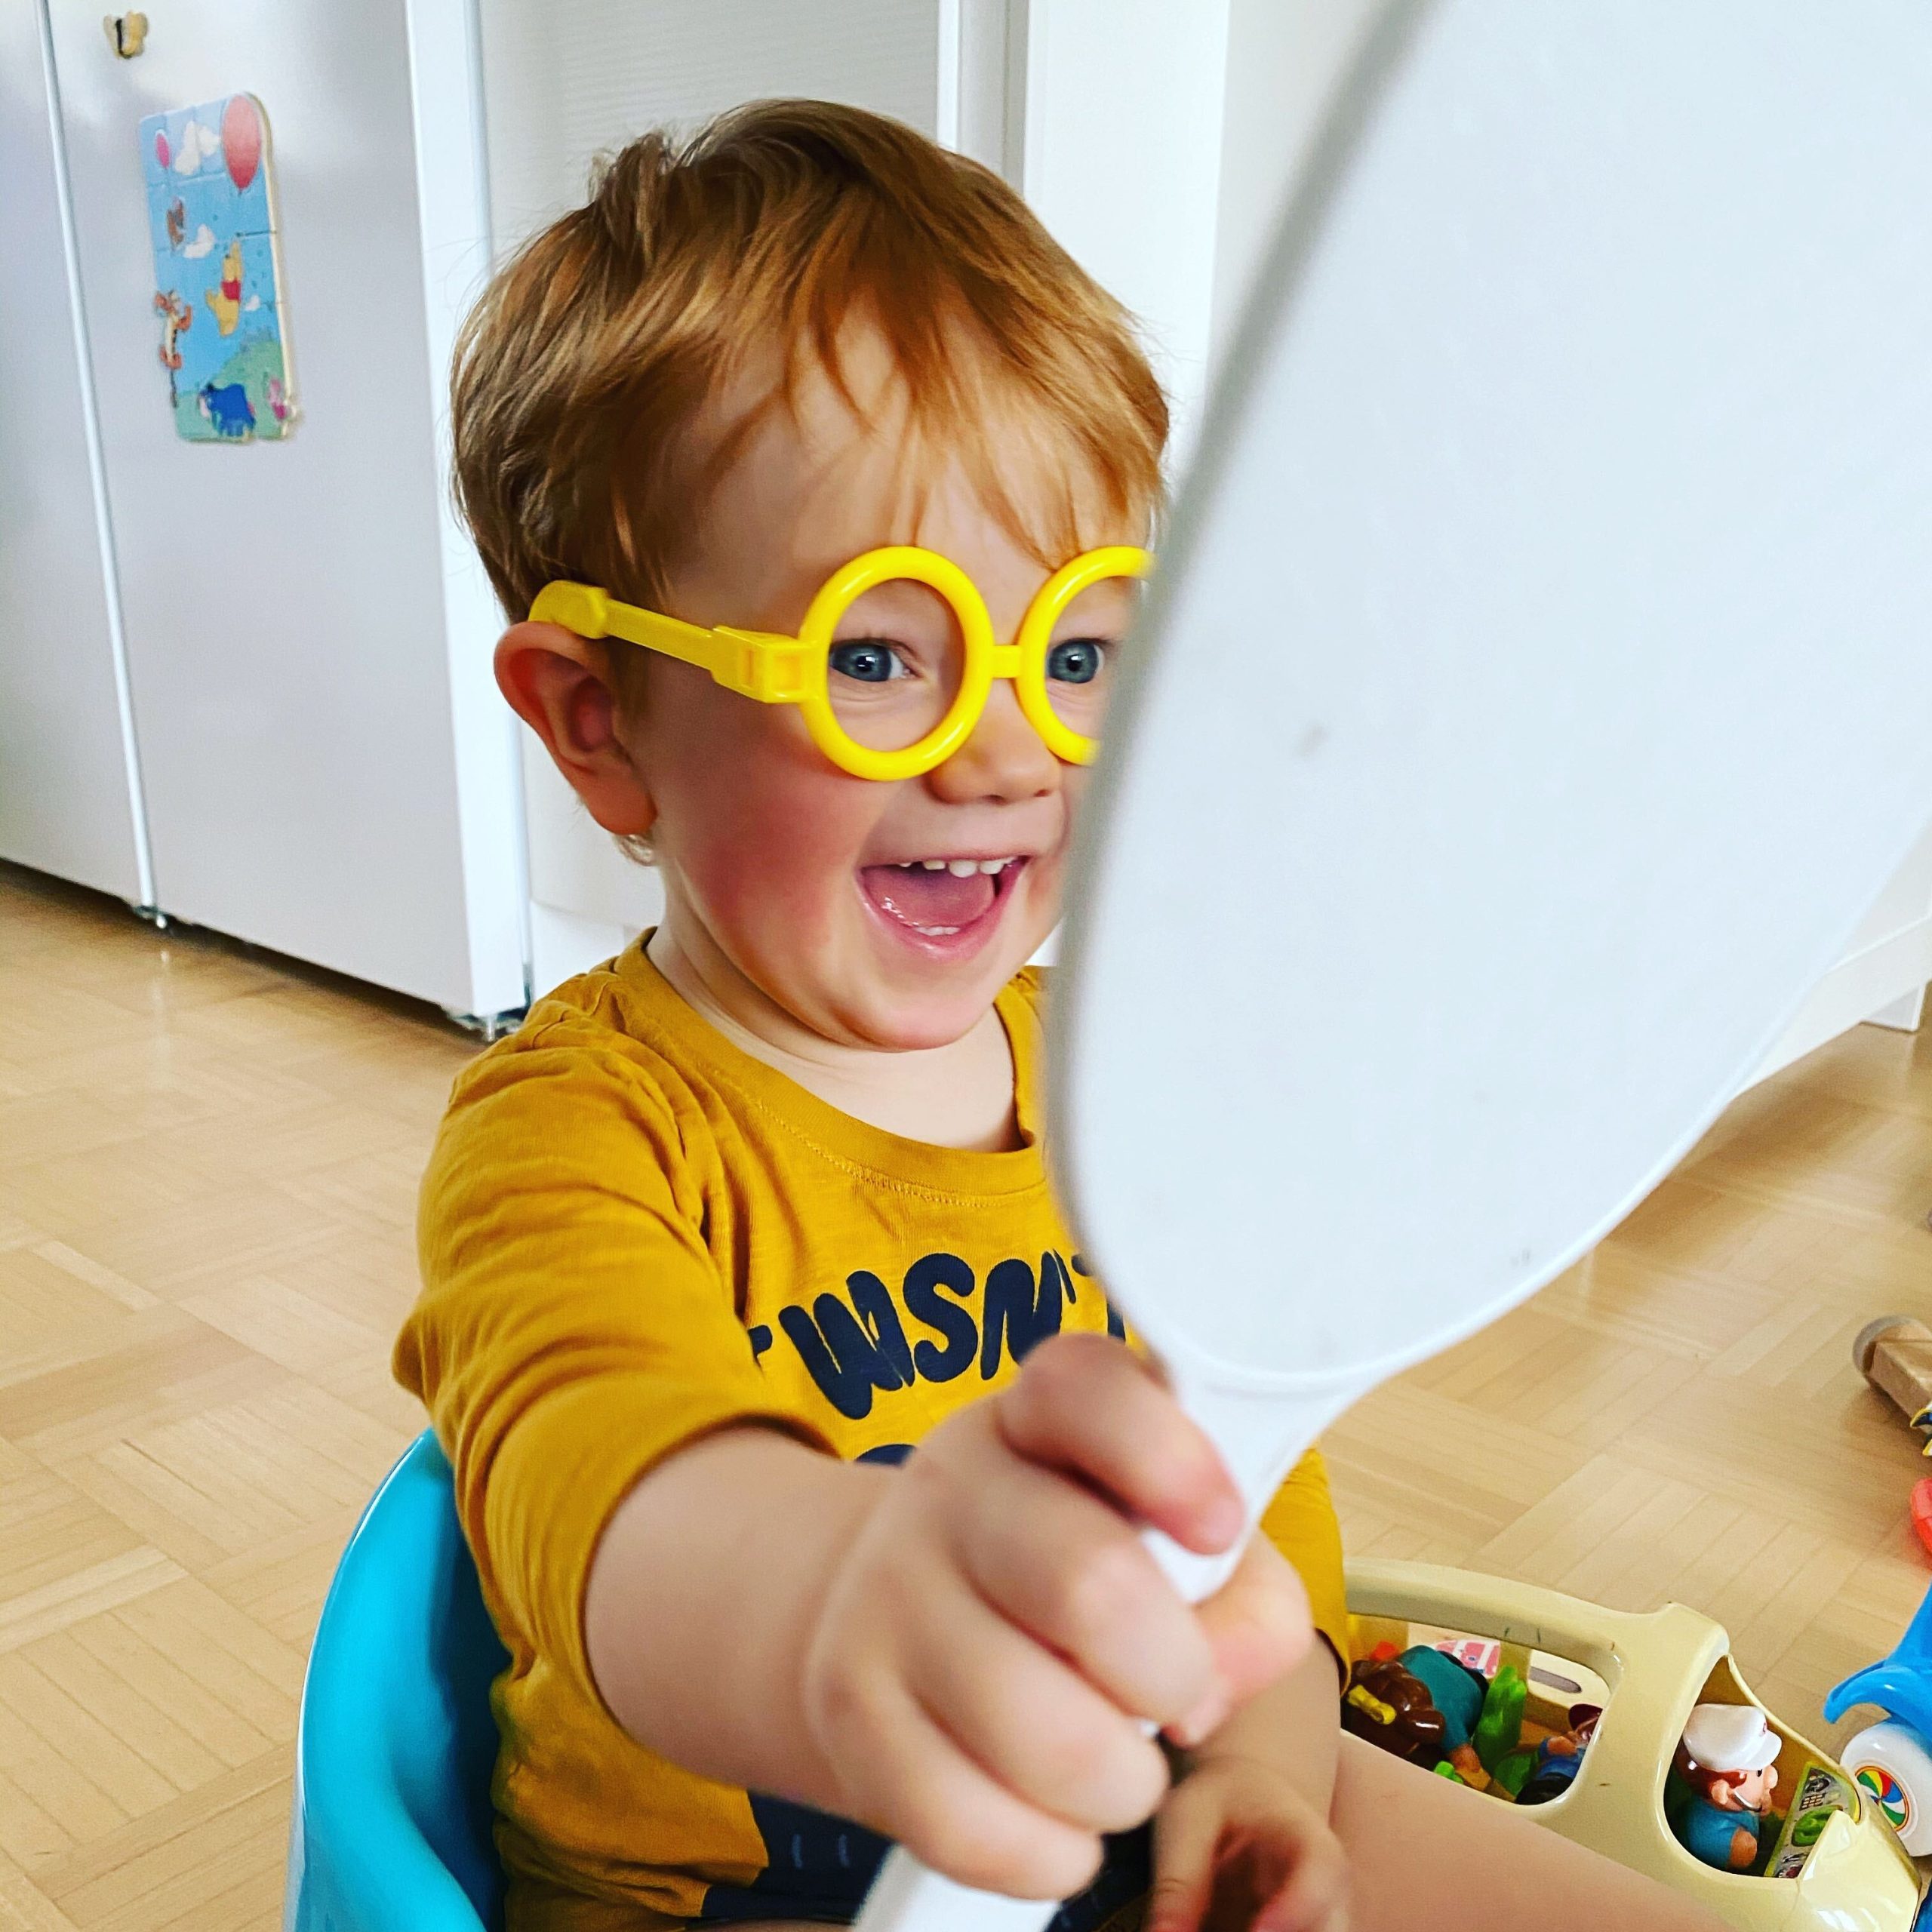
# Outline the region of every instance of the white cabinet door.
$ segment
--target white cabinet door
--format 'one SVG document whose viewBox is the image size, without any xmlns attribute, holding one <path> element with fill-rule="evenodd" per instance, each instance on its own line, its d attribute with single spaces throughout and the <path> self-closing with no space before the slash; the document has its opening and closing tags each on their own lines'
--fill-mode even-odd
<svg viewBox="0 0 1932 1932">
<path fill-rule="evenodd" d="M 435 440 L 441 369 L 432 370 L 426 285 L 460 265 L 425 259 L 410 15 L 403 2 L 153 0 L 146 51 L 132 60 L 114 57 L 91 0 L 52 0 L 51 14 L 154 864 L 156 901 L 168 912 L 460 1011 L 512 1008 L 523 999 L 520 853 L 508 835 L 487 851 L 466 826 L 465 789 L 515 797 L 514 739 L 500 711 L 469 703 L 488 683 L 489 626 L 452 638 L 445 592 L 443 485 Z M 217 100 L 246 89 L 266 108 L 278 185 L 285 318 L 303 417 L 288 440 L 220 445 L 178 439 L 157 352 L 155 278 L 137 133 L 144 115 Z M 468 73 L 461 6 L 448 7 L 452 26 L 428 52 L 438 72 Z"/>
<path fill-rule="evenodd" d="M 149 898 L 103 552 L 106 534 L 97 512 L 77 315 L 72 306 L 53 114 L 42 57 L 40 10 L 35 0 L 0 0 L 0 329 L 12 351 L 0 360 L 0 447 L 8 470 L 0 494 L 0 856 L 140 903 Z"/>
</svg>

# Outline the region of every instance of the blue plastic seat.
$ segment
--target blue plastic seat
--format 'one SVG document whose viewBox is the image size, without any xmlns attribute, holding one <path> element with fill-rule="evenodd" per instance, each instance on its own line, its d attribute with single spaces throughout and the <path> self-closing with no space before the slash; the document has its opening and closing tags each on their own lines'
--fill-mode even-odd
<svg viewBox="0 0 1932 1932">
<path fill-rule="evenodd" d="M 368 1505 L 340 1562 L 315 1634 L 303 1690 L 284 1932 L 502 1932 L 503 1878 L 492 1841 L 490 1789 L 498 1740 L 488 1690 L 509 1660 L 486 1612 L 455 1510 L 451 1469 L 432 1435 L 426 1432 L 407 1451 Z"/>
</svg>

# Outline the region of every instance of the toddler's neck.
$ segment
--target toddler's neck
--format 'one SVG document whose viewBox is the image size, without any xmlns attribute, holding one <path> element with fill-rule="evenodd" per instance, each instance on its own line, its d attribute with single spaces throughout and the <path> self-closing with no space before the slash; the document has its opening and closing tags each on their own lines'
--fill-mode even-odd
<svg viewBox="0 0 1932 1932">
<path fill-rule="evenodd" d="M 869 1125 L 919 1142 L 972 1151 L 1007 1152 L 1021 1145 L 1016 1103 L 1016 1072 L 1011 1047 L 998 1014 L 989 1008 L 960 1038 L 937 1048 L 893 1051 L 831 1041 L 810 1030 L 749 983 L 713 946 L 678 929 L 669 918 L 648 942 L 647 955 L 675 992 L 712 1027 L 739 1050 L 785 1075 L 816 1097 Z"/>
</svg>

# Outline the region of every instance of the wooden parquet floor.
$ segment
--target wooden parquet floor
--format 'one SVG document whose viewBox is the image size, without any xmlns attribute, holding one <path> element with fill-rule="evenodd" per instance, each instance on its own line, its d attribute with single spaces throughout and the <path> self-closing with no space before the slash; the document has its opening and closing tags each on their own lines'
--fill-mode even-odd
<svg viewBox="0 0 1932 1932">
<path fill-rule="evenodd" d="M 413 1192 L 450 1080 L 475 1046 L 424 1010 L 195 933 L 155 934 L 113 903 L 0 866 L 0 1927 L 15 1932 L 263 1932 L 278 1923 L 292 1744 L 305 1650 L 334 1562 L 361 1504 L 421 1419 L 387 1377 L 388 1343 L 414 1291 Z M 1814 1736 L 1823 1690 L 1890 1645 L 1932 1577 L 1906 1525 L 1907 1495 L 1924 1466 L 1907 1430 L 1848 1366 L 1850 1340 L 1867 1318 L 1896 1308 L 1932 1318 L 1932 1040 L 1861 1027 L 1740 1100 L 1663 1188 L 1593 1257 L 1499 1326 L 1376 1395 L 1334 1431 L 1330 1461 L 1352 1550 L 1468 1564 L 1638 1609 L 1677 1596 L 1726 1623 L 1743 1672 L 1767 1701 Z"/>
</svg>

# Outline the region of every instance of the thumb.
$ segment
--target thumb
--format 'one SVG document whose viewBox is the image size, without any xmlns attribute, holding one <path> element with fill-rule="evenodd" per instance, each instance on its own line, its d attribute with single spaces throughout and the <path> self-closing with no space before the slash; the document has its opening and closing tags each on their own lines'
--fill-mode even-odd
<svg viewBox="0 0 1932 1932">
<path fill-rule="evenodd" d="M 1184 1782 L 1158 1813 L 1155 1822 L 1154 1880 L 1149 1896 L 1145 1932 L 1196 1932 L 1211 1898 L 1215 1859 L 1222 1826 L 1219 1807 L 1209 1803 L 1191 1802 Z"/>
<path fill-rule="evenodd" d="M 1200 1606 L 1198 1614 L 1234 1705 L 1238 1706 L 1297 1664 L 1307 1653 L 1312 1633 L 1308 1600 L 1297 1574 L 1264 1535 L 1253 1535 L 1237 1567 L 1220 1591 Z"/>
</svg>

